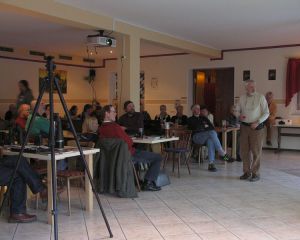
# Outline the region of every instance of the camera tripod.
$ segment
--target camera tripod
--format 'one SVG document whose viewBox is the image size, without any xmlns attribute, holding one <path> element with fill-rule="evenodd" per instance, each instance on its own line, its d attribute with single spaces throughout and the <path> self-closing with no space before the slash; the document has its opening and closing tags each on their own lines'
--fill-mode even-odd
<svg viewBox="0 0 300 240">
<path fill-rule="evenodd" d="M 53 62 L 53 57 L 49 55 L 46 59 L 46 67 L 48 72 L 48 76 L 43 81 L 38 98 L 31 117 L 26 134 L 19 153 L 17 162 L 12 176 L 9 182 L 6 194 L 5 195 L 0 209 L 0 213 L 1 213 L 11 188 L 18 169 L 23 152 L 28 141 L 30 130 L 31 130 L 41 102 L 44 92 L 49 89 L 50 120 L 49 140 L 49 144 L 51 152 L 51 166 L 52 170 L 51 174 L 52 178 L 52 209 L 51 213 L 53 218 L 54 230 L 54 239 L 58 240 L 58 230 L 57 207 L 57 203 L 56 199 L 57 193 L 57 176 L 55 154 L 55 144 L 54 113 L 54 105 L 53 100 L 54 86 L 56 87 L 58 94 L 69 124 L 82 160 L 94 194 L 98 203 L 101 212 L 111 239 L 113 236 L 112 232 L 104 211 L 99 197 L 96 191 L 91 174 L 89 170 L 87 162 L 83 154 L 82 148 L 80 144 L 72 121 L 64 98 L 62 92 L 58 83 L 58 79 L 54 75 L 55 65 Z"/>
</svg>

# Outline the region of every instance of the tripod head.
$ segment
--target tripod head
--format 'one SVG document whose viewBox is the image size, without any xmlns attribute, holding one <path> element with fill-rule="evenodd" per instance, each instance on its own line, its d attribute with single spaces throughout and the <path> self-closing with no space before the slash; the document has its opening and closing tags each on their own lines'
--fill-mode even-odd
<svg viewBox="0 0 300 240">
<path fill-rule="evenodd" d="M 48 72 L 49 73 L 53 73 L 53 72 L 56 68 L 56 66 L 53 61 L 54 57 L 52 56 L 45 56 L 44 58 L 46 61 L 46 65 L 45 65 Z"/>
</svg>

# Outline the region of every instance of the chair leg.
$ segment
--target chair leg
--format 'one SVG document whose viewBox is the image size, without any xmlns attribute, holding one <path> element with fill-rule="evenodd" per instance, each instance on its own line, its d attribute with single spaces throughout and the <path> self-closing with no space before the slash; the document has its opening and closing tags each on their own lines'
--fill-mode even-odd
<svg viewBox="0 0 300 240">
<path fill-rule="evenodd" d="M 36 199 L 35 209 L 38 210 L 39 206 L 39 193 L 37 193 L 35 197 Z"/>
<path fill-rule="evenodd" d="M 138 176 L 133 162 L 132 161 L 133 170 L 137 184 L 138 191 L 140 192 L 141 190 L 141 186 L 140 185 Z"/>
<path fill-rule="evenodd" d="M 186 163 L 188 170 L 190 176 L 191 174 L 191 173 L 189 165 L 189 157 L 185 159 L 185 163 Z M 189 153 L 188 157 L 190 155 Z M 186 155 L 185 156 L 186 158 Z"/>
<path fill-rule="evenodd" d="M 172 163 L 173 161 L 172 171 L 174 174 L 175 166 L 175 158 L 176 156 L 174 152 L 172 155 Z"/>
<path fill-rule="evenodd" d="M 200 168 L 200 164 L 203 163 L 202 152 L 202 146 L 200 146 L 198 152 L 198 162 Z"/>
<path fill-rule="evenodd" d="M 178 167 L 177 165 L 178 169 L 178 178 L 180 178 L 180 166 L 181 162 L 180 164 L 181 160 L 181 155 L 183 154 L 179 153 L 178 156 Z"/>
<path fill-rule="evenodd" d="M 4 195 L 6 191 L 6 187 L 4 186 L 0 186 L 0 204 L 2 204 L 2 202 Z"/>
<path fill-rule="evenodd" d="M 169 154 L 167 153 L 166 152 L 166 157 L 164 158 L 163 165 L 163 170 L 165 167 L 165 163 L 167 162 Z"/>
<path fill-rule="evenodd" d="M 80 179 L 82 188 L 84 189 L 85 187 L 84 177 L 81 177 Z"/>
<path fill-rule="evenodd" d="M 68 213 L 70 217 L 71 215 L 71 206 L 70 191 L 70 180 L 71 179 L 67 178 L 67 190 L 68 204 Z"/>
</svg>

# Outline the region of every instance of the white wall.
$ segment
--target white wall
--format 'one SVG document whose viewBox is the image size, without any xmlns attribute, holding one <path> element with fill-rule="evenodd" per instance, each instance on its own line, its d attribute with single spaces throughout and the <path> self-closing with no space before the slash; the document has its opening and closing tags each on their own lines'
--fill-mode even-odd
<svg viewBox="0 0 300 240">
<path fill-rule="evenodd" d="M 234 96 L 237 97 L 244 93 L 244 87 L 242 79 L 243 70 L 251 70 L 251 78 L 257 82 L 257 90 L 263 94 L 269 91 L 273 91 L 278 105 L 278 116 L 286 118 L 291 118 L 295 122 L 300 121 L 300 115 L 294 115 L 290 107 L 285 107 L 283 103 L 285 98 L 285 79 L 287 62 L 288 58 L 300 56 L 300 47 L 294 47 L 292 48 L 283 48 L 262 50 L 231 52 L 225 53 L 223 60 L 214 61 L 194 55 L 173 56 L 141 59 L 141 71 L 145 71 L 145 90 L 146 110 L 150 113 L 152 117 L 159 112 L 159 105 L 163 103 L 167 105 L 169 114 L 174 115 L 174 103 L 176 99 L 180 99 L 184 106 L 186 114 L 190 114 L 189 107 L 192 103 L 193 99 L 192 69 L 234 67 L 234 73 L 235 83 Z M 9 102 L 14 100 L 18 94 L 17 85 L 18 80 L 23 79 L 28 79 L 36 97 L 38 93 L 38 69 L 45 64 L 0 59 L 1 84 L 0 95 L 0 112 L 2 116 Z M 68 92 L 65 96 L 70 105 L 75 104 L 82 106 L 84 101 L 92 100 L 91 92 L 89 86 L 83 79 L 88 73 L 88 69 L 74 67 L 58 66 L 59 69 L 68 71 Z M 112 73 L 117 71 L 117 61 L 108 61 L 105 69 L 97 69 L 95 86 L 97 91 L 97 98 L 100 99 L 102 105 L 107 104 L 110 98 L 109 85 L 109 81 Z M 295 148 L 300 149 L 300 145 L 297 138 L 284 138 L 282 146 L 285 148 Z M 268 69 L 276 69 L 276 81 L 268 81 Z M 158 79 L 158 88 L 151 87 L 151 79 Z M 273 145 L 277 144 L 274 138 Z"/>
<path fill-rule="evenodd" d="M 278 103 L 278 116 L 285 118 L 291 118 L 295 123 L 300 122 L 300 116 L 293 113 L 291 107 L 284 107 L 286 73 L 286 69 L 288 58 L 300 56 L 300 47 L 293 47 L 291 48 L 283 48 L 260 50 L 232 52 L 225 53 L 223 60 L 212 61 L 208 59 L 193 55 L 172 56 L 168 57 L 146 58 L 141 59 L 141 70 L 145 72 L 145 88 L 146 110 L 150 113 L 152 117 L 159 112 L 159 105 L 164 102 L 167 102 L 168 111 L 171 115 L 175 113 L 173 102 L 177 99 L 183 99 L 186 114 L 190 114 L 189 107 L 193 101 L 193 90 L 192 69 L 210 68 L 234 67 L 234 77 L 235 83 L 234 96 L 237 97 L 244 93 L 243 74 L 243 70 L 250 70 L 251 74 L 251 78 L 257 82 L 257 91 L 264 94 L 268 91 L 274 91 L 275 99 Z M 292 149 L 300 149 L 300 145 L 297 138 L 283 138 L 282 147 Z M 276 69 L 276 80 L 272 81 L 268 80 L 268 69 Z M 151 88 L 151 78 L 158 78 L 158 88 Z M 105 72 L 114 71 L 111 65 L 110 68 L 99 70 Z M 273 140 L 273 146 L 276 146 L 276 131 Z"/>
<path fill-rule="evenodd" d="M 33 91 L 35 98 L 37 98 L 39 93 L 39 84 L 38 80 L 39 68 L 45 68 L 45 64 L 41 63 L 11 60 L 4 59 L 0 59 L 1 86 L 0 91 L 0 114 L 2 117 L 7 109 L 9 103 L 15 103 L 19 91 L 18 88 L 18 82 L 20 79 L 24 79 L 28 80 L 30 87 Z M 90 85 L 88 83 L 84 78 L 89 75 L 89 70 L 86 68 L 82 68 L 78 67 L 57 65 L 57 69 L 67 71 L 67 92 L 64 96 L 69 107 L 74 104 L 79 106 L 80 110 L 85 103 L 91 103 L 93 97 Z M 106 80 L 102 74 L 103 72 L 96 70 L 96 84 L 98 100 L 107 102 L 107 82 L 102 80 Z M 48 103 L 48 93 L 44 94 L 43 102 Z M 62 112 L 61 104 L 56 104 L 58 108 L 57 112 Z M 55 93 L 54 98 L 58 100 L 58 95 Z"/>
</svg>

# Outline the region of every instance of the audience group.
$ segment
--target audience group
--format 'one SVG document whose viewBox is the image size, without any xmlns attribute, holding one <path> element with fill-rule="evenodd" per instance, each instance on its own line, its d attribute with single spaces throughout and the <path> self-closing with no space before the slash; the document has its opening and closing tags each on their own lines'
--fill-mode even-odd
<svg viewBox="0 0 300 240">
<path fill-rule="evenodd" d="M 160 105 L 160 113 L 153 119 L 163 126 L 165 122 L 170 122 L 173 126 L 192 130 L 192 144 L 207 146 L 208 170 L 212 172 L 218 171 L 215 165 L 215 153 L 217 152 L 221 159 L 228 162 L 243 161 L 243 175 L 239 178 L 243 180 L 257 181 L 260 177 L 259 171 L 264 132 L 264 123 L 267 127 L 267 144 L 271 146 L 271 127 L 274 123 L 276 112 L 276 105 L 273 100 L 273 95 L 271 91 L 264 96 L 256 92 L 254 80 L 246 81 L 246 94 L 241 96 L 238 103 L 231 108 L 227 121 L 227 126 L 240 127 L 237 144 L 237 160 L 230 157 L 222 147 L 215 127 L 213 114 L 203 105 L 195 104 L 191 107 L 192 116 L 188 117 L 183 114 L 183 105 L 176 106 L 176 114 L 172 117 L 168 114 L 166 105 Z M 144 110 L 143 105 L 140 112 L 136 112 L 134 104 L 131 100 L 124 102 L 124 114 L 118 117 L 115 107 L 111 105 L 107 105 L 102 108 L 97 101 L 85 105 L 81 114 L 78 113 L 78 107 L 74 104 L 69 111 L 72 121 L 81 123 L 81 133 L 93 141 L 102 140 L 109 138 L 120 138 L 127 144 L 132 157 L 132 161 L 136 163 L 143 162 L 149 165 L 141 188 L 146 191 L 158 191 L 162 189 L 154 183 L 158 176 L 162 159 L 160 154 L 144 150 L 133 143 L 131 136 L 136 134 L 145 127 L 145 122 L 152 121 L 148 112 Z M 35 220 L 35 216 L 26 213 L 24 184 L 28 184 L 34 193 L 44 191 L 44 187 L 22 158 L 21 166 L 18 171 L 14 186 L 11 192 L 12 201 L 10 222 L 27 222 Z M 11 127 L 15 127 L 23 131 L 27 130 L 32 115 L 32 111 L 36 103 L 31 90 L 26 80 L 20 80 L 19 85 L 20 92 L 15 105 L 11 104 L 4 118 Z M 30 132 L 31 136 L 48 135 L 49 129 L 50 104 L 40 104 Z M 0 184 L 7 184 L 8 179 L 15 161 L 0 160 Z M 0 155 L 1 160 L 8 158 Z M 16 194 L 17 190 L 22 194 Z"/>
</svg>

